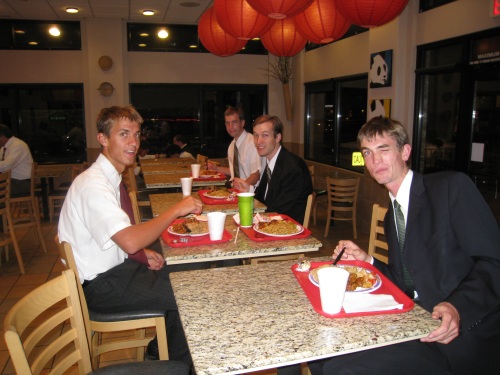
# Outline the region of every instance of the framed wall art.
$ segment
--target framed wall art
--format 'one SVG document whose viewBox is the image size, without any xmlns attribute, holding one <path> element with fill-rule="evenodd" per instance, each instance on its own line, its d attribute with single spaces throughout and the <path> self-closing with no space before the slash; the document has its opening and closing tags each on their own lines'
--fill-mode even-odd
<svg viewBox="0 0 500 375">
<path fill-rule="evenodd" d="M 369 101 L 367 121 L 374 117 L 379 116 L 390 117 L 391 113 L 391 99 L 370 99 Z"/>
<path fill-rule="evenodd" d="M 389 87 L 392 85 L 392 62 L 393 50 L 389 50 L 385 51 L 371 54 L 370 65 L 370 72 L 369 76 L 370 84 L 370 88 Z"/>
</svg>

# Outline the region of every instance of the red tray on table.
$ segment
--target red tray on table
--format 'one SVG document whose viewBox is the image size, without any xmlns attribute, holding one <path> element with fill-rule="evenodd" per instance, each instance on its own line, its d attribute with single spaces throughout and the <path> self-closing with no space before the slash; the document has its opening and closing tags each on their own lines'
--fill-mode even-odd
<svg viewBox="0 0 500 375">
<path fill-rule="evenodd" d="M 197 178 L 193 178 L 193 181 L 222 181 L 226 179 L 226 176 L 222 174 L 218 174 L 217 176 L 205 176 L 201 175 Z"/>
<path fill-rule="evenodd" d="M 199 235 L 195 236 L 183 235 L 178 235 L 170 233 L 167 228 L 162 234 L 162 237 L 168 246 L 176 248 L 185 247 L 190 247 L 194 246 L 216 244 L 221 243 L 228 242 L 232 239 L 232 235 L 228 231 L 224 229 L 223 235 L 221 240 L 210 240 L 209 234 Z M 178 219 L 171 222 L 174 224 L 184 221 L 184 219 Z"/>
<path fill-rule="evenodd" d="M 351 265 L 365 268 L 380 277 L 381 283 L 380 287 L 371 293 L 374 294 L 391 294 L 397 303 L 403 304 L 403 308 L 390 310 L 346 313 L 343 308 L 339 314 L 327 314 L 322 310 L 319 289 L 319 287 L 312 283 L 309 277 L 309 272 L 304 272 L 297 270 L 298 264 L 294 264 L 291 269 L 309 300 L 314 310 L 325 317 L 334 318 L 344 318 L 348 317 L 372 315 L 393 314 L 403 313 L 411 310 L 414 306 L 414 302 L 403 292 L 379 271 L 375 267 L 368 263 L 359 261 L 341 261 L 337 264 Z M 311 270 L 325 264 L 331 264 L 332 260 L 325 262 L 311 262 Z"/>
<path fill-rule="evenodd" d="M 297 239 L 306 238 L 310 236 L 312 232 L 293 219 L 286 215 L 282 214 L 275 214 L 272 216 L 281 216 L 283 220 L 291 221 L 296 224 L 301 226 L 304 230 L 300 233 L 295 235 L 281 236 L 276 236 L 268 235 L 261 233 L 255 231 L 253 227 L 241 227 L 240 225 L 240 230 L 244 232 L 250 239 L 257 242 L 276 241 L 282 240 Z"/>
<path fill-rule="evenodd" d="M 211 191 L 209 190 L 200 190 L 199 189 L 198 194 L 203 203 L 209 205 L 233 204 L 237 204 L 238 200 L 237 196 L 230 198 L 232 199 L 225 198 L 221 198 L 219 199 L 215 198 L 211 198 L 204 195 L 205 193 Z M 233 189 L 229 189 L 230 192 Z"/>
</svg>

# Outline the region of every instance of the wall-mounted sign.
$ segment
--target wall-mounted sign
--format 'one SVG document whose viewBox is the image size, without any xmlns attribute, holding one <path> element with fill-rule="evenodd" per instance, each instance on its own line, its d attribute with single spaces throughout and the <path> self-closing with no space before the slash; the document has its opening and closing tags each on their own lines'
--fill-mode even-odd
<svg viewBox="0 0 500 375">
<path fill-rule="evenodd" d="M 352 166 L 364 166 L 364 159 L 361 153 L 362 152 L 353 152 L 352 155 Z"/>
<path fill-rule="evenodd" d="M 489 63 L 493 62 L 500 61 L 500 34 L 495 36 L 489 37 L 476 40 L 473 40 L 471 49 L 470 64 L 472 65 L 484 63 Z"/>
</svg>

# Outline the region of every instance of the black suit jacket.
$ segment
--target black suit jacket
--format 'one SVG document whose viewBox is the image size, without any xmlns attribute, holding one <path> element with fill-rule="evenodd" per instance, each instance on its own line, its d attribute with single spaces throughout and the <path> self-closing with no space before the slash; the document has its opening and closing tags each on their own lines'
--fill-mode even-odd
<svg viewBox="0 0 500 375">
<path fill-rule="evenodd" d="M 278 155 L 272 176 L 266 199 L 264 199 L 267 183 L 267 176 L 265 170 L 261 172 L 261 179 L 258 186 L 255 191 L 255 198 L 264 203 L 267 207 L 267 212 L 275 212 L 287 215 L 300 223 L 303 222 L 308 195 L 313 191 L 311 175 L 305 161 L 296 155 L 282 147 Z"/>
<path fill-rule="evenodd" d="M 500 343 L 500 230 L 497 222 L 487 204 L 468 176 L 462 173 L 452 172 L 424 175 L 415 172 L 411 185 L 405 242 L 403 253 L 404 260 L 413 280 L 422 307 L 429 311 L 440 302 L 447 301 L 457 308 L 460 314 L 462 335 L 447 345 L 439 345 L 440 349 L 445 352 L 453 368 L 458 372 L 468 365 L 463 361 L 481 353 L 491 353 L 492 347 L 498 350 Z M 375 260 L 375 266 L 382 270 L 400 289 L 405 290 L 402 275 L 402 257 L 399 248 L 392 204 L 389 203 L 389 209 L 384 221 L 386 237 L 389 247 L 389 265 Z M 477 369 L 471 369 L 473 373 L 480 373 Z M 491 356 L 484 361 L 493 361 Z"/>
</svg>

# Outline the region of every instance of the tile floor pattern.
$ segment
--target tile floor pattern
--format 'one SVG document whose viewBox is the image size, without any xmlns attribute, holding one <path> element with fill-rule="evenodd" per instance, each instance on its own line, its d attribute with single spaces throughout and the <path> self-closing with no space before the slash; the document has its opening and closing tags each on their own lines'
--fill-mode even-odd
<svg viewBox="0 0 500 375">
<path fill-rule="evenodd" d="M 59 260 L 58 253 L 54 238 L 57 232 L 57 222 L 51 224 L 47 221 L 43 221 L 43 230 L 48 251 L 46 255 L 41 248 L 36 245 L 32 232 L 17 232 L 23 255 L 26 271 L 25 275 L 20 274 L 18 263 L 12 248 L 10 250 L 10 260 L 6 261 L 3 249 L 1 255 L 2 264 L 0 270 L 0 375 L 6 375 L 15 374 L 3 336 L 3 322 L 7 312 L 13 304 L 30 291 L 53 277 L 60 275 L 63 267 Z M 325 221 L 324 209 L 318 206 L 318 216 L 317 224 L 309 226 L 314 236 L 324 243 L 319 253 L 310 253 L 309 256 L 316 256 L 331 255 L 333 248 L 339 239 L 352 238 L 352 227 L 351 222 L 336 222 L 327 239 L 323 237 Z M 122 350 L 101 356 L 101 366 L 114 363 L 132 361 L 135 356 L 135 351 Z M 367 248 L 368 238 L 368 233 L 358 233 L 357 243 L 363 248 Z M 61 327 L 61 331 L 53 333 L 58 336 L 65 327 Z M 77 368 L 69 374 L 78 374 Z"/>
</svg>

